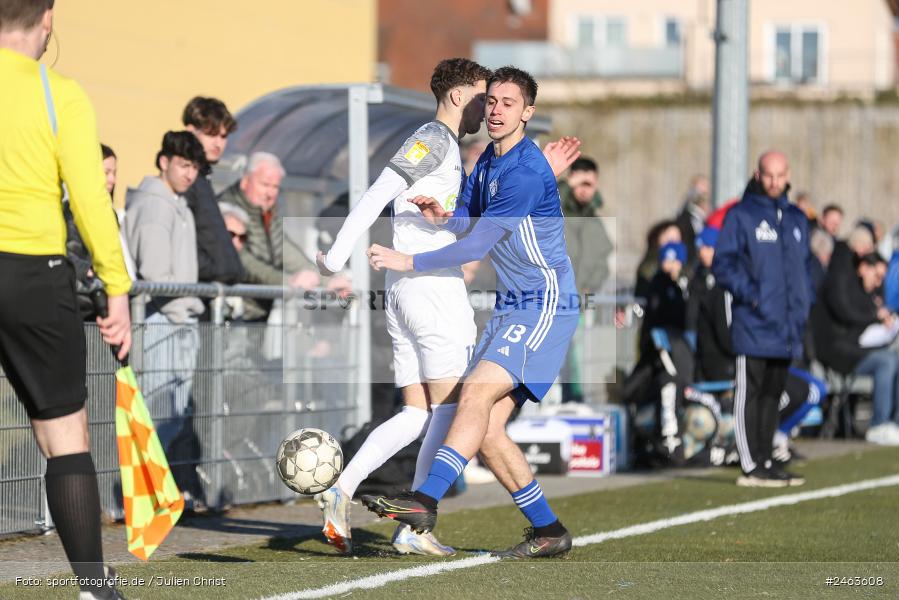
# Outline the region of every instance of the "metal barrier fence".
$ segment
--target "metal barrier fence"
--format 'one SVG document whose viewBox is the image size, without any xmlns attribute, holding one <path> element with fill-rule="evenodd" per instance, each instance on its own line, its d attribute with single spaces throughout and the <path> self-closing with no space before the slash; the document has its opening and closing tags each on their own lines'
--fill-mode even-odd
<svg viewBox="0 0 899 600">
<path fill-rule="evenodd" d="M 138 282 L 132 291 L 133 338 L 131 362 L 180 487 L 193 501 L 212 507 L 295 498 L 277 478 L 273 458 L 279 442 L 288 431 L 308 425 L 339 433 L 345 425 L 357 423 L 358 379 L 353 377 L 358 361 L 355 340 L 358 330 L 355 308 L 351 307 L 340 321 L 315 323 L 297 305 L 297 299 L 279 287 L 199 285 L 163 286 Z M 52 527 L 44 498 L 44 461 L 34 443 L 26 414 L 6 378 L 0 375 L 0 534 Z M 86 324 L 88 409 L 92 454 L 97 468 L 103 511 L 116 519 L 123 516 L 115 430 L 115 371 L 118 367 L 94 324 Z M 162 295 L 196 295 L 210 298 L 212 321 L 183 326 L 145 321 L 147 293 Z M 225 297 L 283 299 L 283 324 L 225 322 L 223 317 Z M 328 366 L 345 370 L 348 375 L 341 384 L 321 377 L 323 366 L 310 352 L 316 340 L 326 339 L 347 350 Z"/>
<path fill-rule="evenodd" d="M 592 404 L 601 404 L 620 400 L 612 395 L 636 363 L 638 356 L 637 332 L 641 324 L 643 311 L 630 294 L 598 295 L 593 299 L 592 308 L 584 313 L 583 326 L 576 334 L 575 342 L 581 349 L 579 360 L 581 375 L 580 379 L 585 402 Z"/>
<path fill-rule="evenodd" d="M 360 405 L 359 363 L 367 358 L 359 347 L 359 302 L 332 318 L 301 307 L 302 297 L 279 287 L 153 284 L 138 281 L 132 291 L 133 340 L 131 362 L 180 488 L 197 504 L 213 507 L 290 499 L 296 497 L 278 480 L 273 461 L 278 444 L 287 432 L 305 426 L 318 427 L 338 434 L 348 425 L 359 425 L 371 409 Z M 33 441 L 27 417 L 6 378 L 0 374 L 0 535 L 52 527 L 46 507 L 43 478 L 45 463 Z M 115 430 L 114 373 L 118 366 L 93 324 L 86 324 L 88 409 L 92 453 L 97 468 L 103 511 L 116 519 L 123 516 Z M 583 336 L 582 371 L 600 374 L 583 383 L 587 400 L 600 403 L 606 399 L 606 384 L 617 371 L 628 370 L 633 361 L 633 328 L 615 326 L 616 310 L 626 302 L 609 297 L 587 314 Z M 169 296 L 194 295 L 210 298 L 211 321 L 179 326 L 146 318 L 149 293 Z M 282 300 L 283 323 L 229 323 L 224 317 L 228 297 L 250 297 Z M 338 351 L 318 352 L 322 340 Z"/>
</svg>

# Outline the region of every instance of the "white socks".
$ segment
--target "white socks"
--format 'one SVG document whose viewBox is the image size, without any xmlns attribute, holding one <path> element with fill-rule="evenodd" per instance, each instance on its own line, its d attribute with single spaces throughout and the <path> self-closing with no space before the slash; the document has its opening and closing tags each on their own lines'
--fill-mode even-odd
<svg viewBox="0 0 899 600">
<path fill-rule="evenodd" d="M 353 458 L 346 466 L 339 478 L 337 483 L 342 491 L 352 497 L 362 481 L 400 450 L 425 433 L 417 460 L 412 489 L 416 489 L 422 485 L 427 478 L 437 450 L 442 446 L 456 413 L 457 403 L 432 406 L 432 413 L 420 409 L 407 406 L 399 413 L 373 430 Z"/>
<path fill-rule="evenodd" d="M 363 480 L 400 450 L 415 440 L 427 429 L 430 435 L 428 411 L 422 409 L 406 406 L 403 410 L 373 430 L 350 462 L 345 467 L 337 482 L 341 490 L 352 497 Z M 431 453 L 436 452 L 443 439 L 443 437 Z M 416 468 L 416 479 L 419 474 Z M 432 454 L 427 466 L 433 458 Z"/>
<path fill-rule="evenodd" d="M 443 444 L 455 415 L 458 403 L 432 405 L 432 415 L 418 455 L 412 489 L 416 490 L 427 480 L 431 466 L 437 451 Z"/>
</svg>

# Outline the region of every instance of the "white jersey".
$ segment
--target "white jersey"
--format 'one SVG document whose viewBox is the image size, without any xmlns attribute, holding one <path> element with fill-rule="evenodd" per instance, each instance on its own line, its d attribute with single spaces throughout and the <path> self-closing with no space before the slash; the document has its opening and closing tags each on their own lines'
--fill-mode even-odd
<svg viewBox="0 0 899 600">
<path fill-rule="evenodd" d="M 392 208 L 393 222 L 393 249 L 406 254 L 415 254 L 439 249 L 456 241 L 456 234 L 431 224 L 422 217 L 420 209 L 408 200 L 420 195 L 435 198 L 447 212 L 455 209 L 462 182 L 462 166 L 457 136 L 440 121 L 432 121 L 422 126 L 407 138 L 388 164 L 388 168 L 400 175 L 410 187 L 394 199 Z M 428 274 L 461 276 L 461 268 L 451 268 Z M 413 273 L 402 274 L 394 273 L 393 280 L 403 275 L 417 276 Z"/>
<path fill-rule="evenodd" d="M 445 125 L 437 120 L 419 127 L 403 144 L 348 217 L 324 260 L 327 267 L 334 272 L 344 267 L 360 234 L 371 226 L 383 208 L 392 202 L 393 246 L 397 251 L 412 255 L 442 248 L 456 241 L 456 234 L 429 223 L 409 199 L 421 195 L 435 198 L 447 211 L 455 209 L 462 182 L 462 167 L 457 136 Z M 395 384 L 401 387 L 429 380 L 459 377 L 463 374 L 475 341 L 476 329 L 460 266 L 422 273 L 388 271 L 386 276 L 387 296 L 386 311 L 387 327 L 393 341 Z"/>
<path fill-rule="evenodd" d="M 476 331 L 473 312 L 468 300 L 460 266 L 423 273 L 389 271 L 387 275 L 387 326 L 393 341 L 395 384 L 400 387 L 424 381 L 462 376 L 475 342 Z M 400 175 L 410 187 L 393 199 L 393 249 L 411 255 L 439 249 L 456 241 L 455 234 L 428 222 L 422 217 L 420 209 L 408 200 L 420 195 L 435 198 L 447 212 L 455 209 L 462 182 L 462 166 L 457 137 L 446 125 L 438 121 L 432 121 L 419 128 L 406 140 L 388 164 L 388 168 Z"/>
<path fill-rule="evenodd" d="M 428 222 L 421 214 L 420 209 L 408 200 L 420 195 L 436 198 L 447 211 L 455 209 L 463 178 L 458 138 L 443 122 L 432 121 L 423 125 L 406 139 L 380 175 L 349 214 L 325 259 L 325 264 L 333 273 L 341 270 L 349 258 L 360 235 L 372 225 L 384 207 L 392 204 L 393 248 L 408 255 L 439 249 L 456 241 L 455 234 Z M 444 276 L 451 274 L 461 277 L 461 268 L 451 268 L 429 273 Z M 391 280 L 396 280 L 397 274 L 392 272 Z M 406 273 L 413 277 L 421 274 Z"/>
</svg>

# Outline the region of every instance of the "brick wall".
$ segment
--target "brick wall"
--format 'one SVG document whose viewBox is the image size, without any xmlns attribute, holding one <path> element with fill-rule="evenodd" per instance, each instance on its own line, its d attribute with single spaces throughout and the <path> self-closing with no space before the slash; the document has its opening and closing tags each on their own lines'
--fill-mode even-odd
<svg viewBox="0 0 899 600">
<path fill-rule="evenodd" d="M 428 83 L 434 66 L 442 59 L 453 57 L 471 57 L 474 40 L 545 40 L 547 36 L 548 0 L 530 0 L 529 14 L 515 15 L 510 7 L 513 3 L 506 0 L 378 0 L 378 61 L 389 65 L 389 84 L 425 91 L 429 90 Z M 528 4 L 528 2 L 516 2 L 513 4 Z"/>
</svg>

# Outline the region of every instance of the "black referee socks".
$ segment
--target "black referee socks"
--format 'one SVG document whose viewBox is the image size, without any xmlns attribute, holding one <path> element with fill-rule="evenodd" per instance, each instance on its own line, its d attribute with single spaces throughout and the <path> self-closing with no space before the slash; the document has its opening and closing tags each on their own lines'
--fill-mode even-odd
<svg viewBox="0 0 899 600">
<path fill-rule="evenodd" d="M 68 559 L 76 576 L 93 585 L 81 585 L 83 591 L 97 591 L 105 587 L 102 581 L 104 577 L 103 559 L 101 538 L 100 505 L 96 473 L 91 454 L 85 453 L 65 455 L 48 459 L 45 477 L 48 507 Z"/>
</svg>

